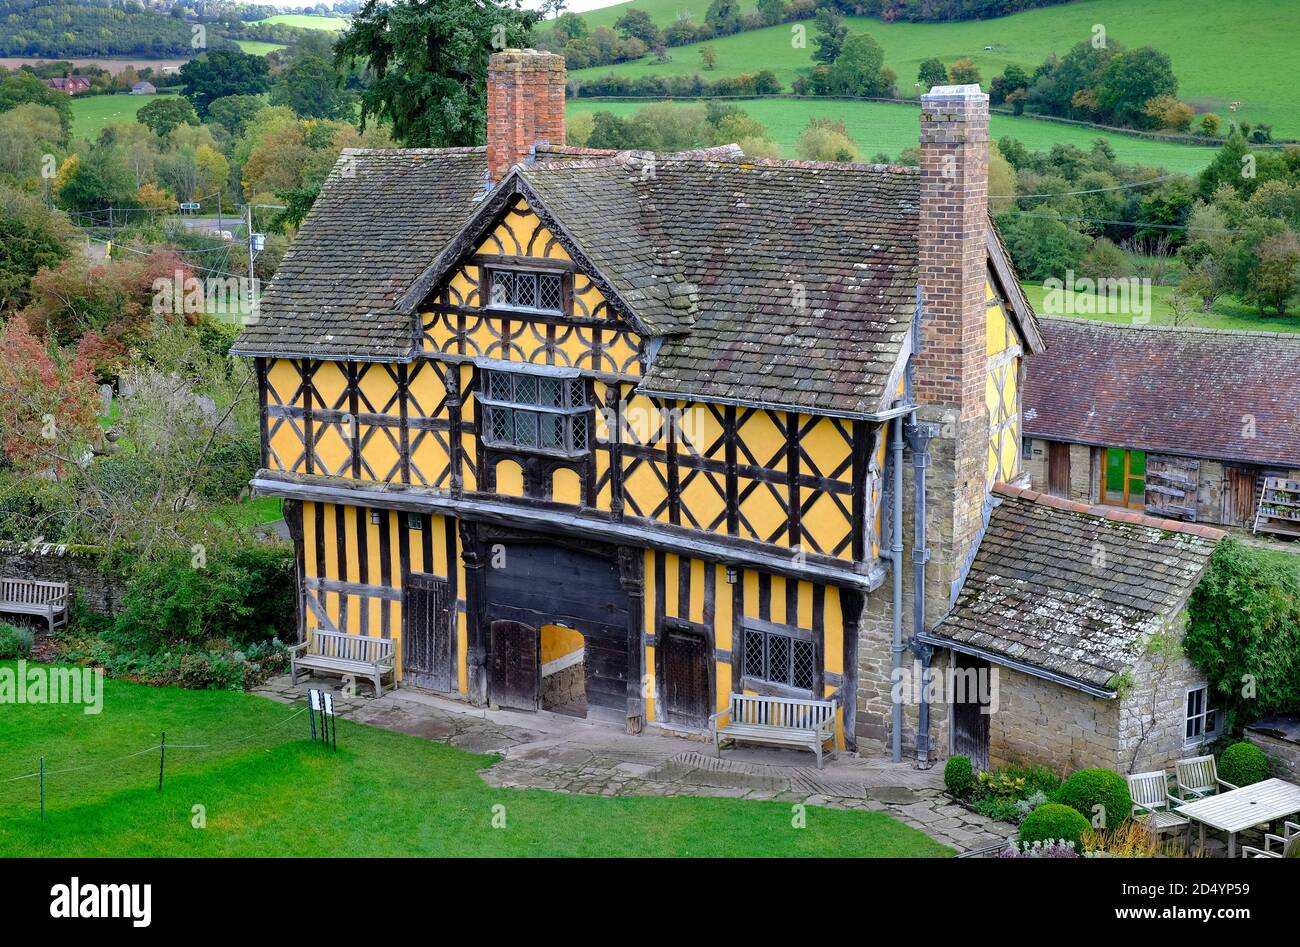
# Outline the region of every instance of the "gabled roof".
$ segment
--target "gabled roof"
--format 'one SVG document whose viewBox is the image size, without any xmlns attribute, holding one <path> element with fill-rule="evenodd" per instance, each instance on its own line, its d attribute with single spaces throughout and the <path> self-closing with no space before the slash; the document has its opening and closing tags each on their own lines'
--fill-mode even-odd
<svg viewBox="0 0 1300 947">
<path fill-rule="evenodd" d="M 232 350 L 235 354 L 267 354 L 324 359 L 389 360 L 410 358 L 414 344 L 414 325 L 409 315 L 395 308 L 395 303 L 444 245 L 459 231 L 482 194 L 487 173 L 484 148 L 383 150 L 345 149 L 275 275 L 261 297 L 256 320 L 247 325 Z"/>
<path fill-rule="evenodd" d="M 404 360 L 417 355 L 416 314 L 437 286 L 514 199 L 524 198 L 611 302 L 642 333 L 662 342 L 641 387 L 651 394 L 860 416 L 887 406 L 890 377 L 903 352 L 915 309 L 919 186 L 917 169 L 889 166 L 747 159 L 733 146 L 669 155 L 539 146 L 533 162 L 514 168 L 485 200 L 483 150 L 346 151 L 262 301 L 260 321 L 244 331 L 236 353 Z M 1032 316 L 991 226 L 989 242 L 996 277 L 1031 352 L 1039 347 Z"/>
<path fill-rule="evenodd" d="M 1143 641 L 1175 616 L 1198 583 L 1222 532 L 1206 526 L 1152 518 L 1130 511 L 1094 507 L 1003 484 L 995 485 L 996 505 L 954 607 L 923 640 L 1024 670 L 1102 696 L 1113 696 L 1116 676 L 1137 662 Z"/>
<path fill-rule="evenodd" d="M 1043 318 L 1041 324 L 1048 350 L 1034 359 L 1024 392 L 1024 433 L 1048 439 L 1285 467 L 1300 467 L 1300 334 L 1253 332 L 1157 326 L 1124 326 L 1079 319 Z"/>
</svg>

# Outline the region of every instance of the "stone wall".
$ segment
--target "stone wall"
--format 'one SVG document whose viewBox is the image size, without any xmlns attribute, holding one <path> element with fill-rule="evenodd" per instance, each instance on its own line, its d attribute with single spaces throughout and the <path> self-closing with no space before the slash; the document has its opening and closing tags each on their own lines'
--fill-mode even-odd
<svg viewBox="0 0 1300 947">
<path fill-rule="evenodd" d="M 1103 767 L 1118 769 L 1118 748 L 1120 729 L 1120 706 L 1117 700 L 1094 697 L 1072 688 L 1007 668 L 998 668 L 997 707 L 990 720 L 990 766 L 1000 766 L 1016 763 L 1032 763 L 1045 765 L 1062 775 L 1087 767 Z"/>
<path fill-rule="evenodd" d="M 585 684 L 585 665 L 583 661 L 578 661 L 549 674 L 544 673 L 542 679 L 542 707 L 546 709 L 584 703 L 586 699 Z"/>
<path fill-rule="evenodd" d="M 33 545 L 24 543 L 4 542 L 0 544 L 0 576 L 63 582 L 68 582 L 73 601 L 80 595 L 91 612 L 107 615 L 112 614 L 120 607 L 126 585 L 125 578 L 113 574 L 104 568 L 100 551 L 91 547 L 73 547 L 50 544 Z M 12 620 L 12 616 L 5 616 L 5 620 Z"/>
<path fill-rule="evenodd" d="M 1177 759 L 1199 754 L 1199 748 L 1186 745 L 1186 694 L 1188 687 L 1205 684 L 1205 676 L 1181 652 L 1183 617 L 1179 617 L 1165 637 L 1154 639 L 1130 673 L 1131 683 L 1122 696 L 1120 739 L 1120 772 L 1146 772 L 1163 768 L 1172 769 Z M 1161 641 L 1167 642 L 1169 647 L 1159 647 Z"/>
<path fill-rule="evenodd" d="M 1260 748 L 1269 758 L 1271 775 L 1295 783 L 1300 783 L 1300 744 L 1269 735 L 1247 728 L 1245 734 L 1248 740 Z"/>
</svg>

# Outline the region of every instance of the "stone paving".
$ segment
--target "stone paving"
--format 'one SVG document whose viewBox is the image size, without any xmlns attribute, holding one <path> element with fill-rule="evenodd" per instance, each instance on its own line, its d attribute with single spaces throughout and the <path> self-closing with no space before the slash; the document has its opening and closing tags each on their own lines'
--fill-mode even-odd
<svg viewBox="0 0 1300 947">
<path fill-rule="evenodd" d="M 258 688 L 256 693 L 285 703 L 303 700 L 310 685 L 332 691 L 339 716 L 391 730 L 450 744 L 472 752 L 500 754 L 500 761 L 480 772 L 490 786 L 600 795 L 711 796 L 777 801 L 864 811 L 882 811 L 962 852 L 1003 843 L 1015 827 L 983 817 L 951 802 L 943 793 L 941 769 L 917 770 L 909 763 L 895 764 L 883 756 L 842 753 L 819 771 L 808 752 L 746 747 L 725 750 L 721 759 L 715 758 L 711 743 L 662 734 L 652 727 L 641 736 L 630 736 L 612 726 L 545 712 L 534 714 L 477 707 L 404 687 L 375 700 L 367 689 L 352 697 L 339 691 L 337 679 L 317 678 L 293 686 L 284 675 Z"/>
</svg>

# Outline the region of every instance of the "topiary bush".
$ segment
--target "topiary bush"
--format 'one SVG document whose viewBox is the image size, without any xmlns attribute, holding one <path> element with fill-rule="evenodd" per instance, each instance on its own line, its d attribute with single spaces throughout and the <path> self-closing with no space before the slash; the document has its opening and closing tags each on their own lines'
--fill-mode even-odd
<svg viewBox="0 0 1300 947">
<path fill-rule="evenodd" d="M 968 757 L 960 755 L 949 757 L 944 770 L 944 783 L 949 792 L 955 797 L 964 797 L 974 790 L 976 779 L 971 761 Z"/>
<path fill-rule="evenodd" d="M 1269 777 L 1269 764 L 1266 755 L 1254 744 L 1243 741 L 1232 744 L 1223 751 L 1218 760 L 1217 769 L 1220 778 L 1237 786 L 1245 786 L 1262 781 Z"/>
<path fill-rule="evenodd" d="M 1080 848 L 1083 836 L 1090 828 L 1089 822 L 1072 807 L 1058 803 L 1047 803 L 1034 810 L 1026 816 L 1020 825 L 1018 837 L 1021 843 L 1050 842 L 1061 840 L 1072 843 L 1077 851 Z"/>
<path fill-rule="evenodd" d="M 1126 780 L 1119 773 L 1103 768 L 1091 768 L 1078 771 L 1069 777 L 1054 795 L 1053 801 L 1068 806 L 1084 817 L 1090 827 L 1096 815 L 1102 815 L 1104 824 L 1097 824 L 1098 828 L 1109 829 L 1117 826 L 1130 817 L 1132 809 L 1132 802 Z"/>
</svg>

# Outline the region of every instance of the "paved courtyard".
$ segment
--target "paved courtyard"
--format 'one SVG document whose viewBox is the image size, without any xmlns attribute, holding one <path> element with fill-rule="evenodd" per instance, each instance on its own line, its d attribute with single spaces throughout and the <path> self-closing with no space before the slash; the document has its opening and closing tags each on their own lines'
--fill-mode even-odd
<svg viewBox="0 0 1300 947">
<path fill-rule="evenodd" d="M 893 764 L 885 756 L 842 754 L 819 771 L 810 753 L 753 747 L 726 749 L 718 760 L 710 743 L 662 734 L 652 727 L 641 736 L 629 736 L 612 726 L 546 712 L 536 714 L 481 708 L 407 688 L 386 692 L 382 698 L 342 694 L 335 679 L 318 678 L 292 686 L 287 675 L 271 680 L 255 692 L 285 703 L 304 699 L 309 686 L 330 689 L 340 716 L 382 728 L 442 742 L 473 752 L 501 754 L 501 761 L 481 772 L 485 781 L 493 786 L 603 795 L 690 795 L 785 801 L 832 808 L 883 811 L 962 852 L 1002 843 L 1016 830 L 1005 823 L 995 822 L 952 803 L 943 795 L 941 769 L 918 771 L 909 763 Z"/>
</svg>

